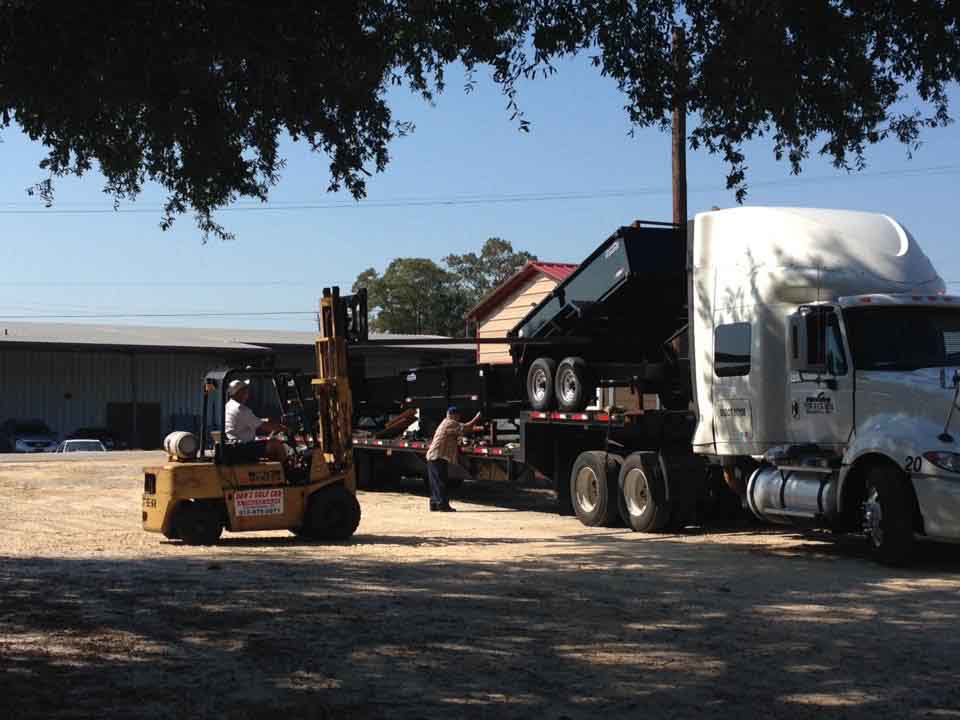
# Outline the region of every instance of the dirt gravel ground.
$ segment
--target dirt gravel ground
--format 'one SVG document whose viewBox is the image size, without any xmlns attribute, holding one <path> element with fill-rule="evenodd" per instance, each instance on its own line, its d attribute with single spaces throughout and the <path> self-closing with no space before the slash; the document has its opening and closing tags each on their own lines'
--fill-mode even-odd
<svg viewBox="0 0 960 720">
<path fill-rule="evenodd" d="M 872 564 L 854 539 L 837 543 L 795 533 L 756 529 L 650 537 L 616 529 L 590 529 L 553 513 L 545 492 L 470 483 L 459 494 L 456 515 L 429 514 L 425 497 L 406 491 L 361 493 L 364 518 L 353 541 L 335 545 L 303 543 L 284 533 L 229 535 L 215 548 L 189 548 L 140 531 L 140 466 L 156 461 L 156 454 L 116 453 L 104 459 L 0 456 L 0 717 L 5 718 L 439 718 L 745 717 L 960 718 L 960 548 L 930 546 L 911 570 L 890 570 Z"/>
</svg>

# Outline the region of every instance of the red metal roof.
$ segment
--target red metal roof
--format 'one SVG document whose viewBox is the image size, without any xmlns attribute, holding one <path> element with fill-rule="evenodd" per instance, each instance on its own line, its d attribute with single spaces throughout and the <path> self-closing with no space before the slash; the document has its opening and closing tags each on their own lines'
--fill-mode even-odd
<svg viewBox="0 0 960 720">
<path fill-rule="evenodd" d="M 571 275 L 578 265 L 563 263 L 551 263 L 536 261 L 529 261 L 521 269 L 487 294 L 467 315 L 467 319 L 480 319 L 488 315 L 515 290 L 522 284 L 538 273 L 545 275 L 559 283 Z"/>
<path fill-rule="evenodd" d="M 577 264 L 561 263 L 548 263 L 535 261 L 528 264 L 543 273 L 559 282 L 561 282 L 571 275 L 578 266 Z"/>
</svg>

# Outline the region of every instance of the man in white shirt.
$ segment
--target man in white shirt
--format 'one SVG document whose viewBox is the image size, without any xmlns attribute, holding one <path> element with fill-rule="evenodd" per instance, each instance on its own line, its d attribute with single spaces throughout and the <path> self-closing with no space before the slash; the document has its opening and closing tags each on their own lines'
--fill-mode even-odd
<svg viewBox="0 0 960 720">
<path fill-rule="evenodd" d="M 232 463 L 253 462 L 264 457 L 280 461 L 285 460 L 286 454 L 282 441 L 275 439 L 257 440 L 257 434 L 263 435 L 287 430 L 284 425 L 262 418 L 258 418 L 246 404 L 249 397 L 249 381 L 233 380 L 228 386 L 229 399 L 224 409 L 224 432 L 226 439 L 224 451 Z"/>
</svg>

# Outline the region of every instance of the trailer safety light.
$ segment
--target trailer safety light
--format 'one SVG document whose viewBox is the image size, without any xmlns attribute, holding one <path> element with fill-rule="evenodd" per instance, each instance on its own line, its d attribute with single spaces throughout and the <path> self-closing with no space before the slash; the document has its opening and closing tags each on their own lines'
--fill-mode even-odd
<svg viewBox="0 0 960 720">
<path fill-rule="evenodd" d="M 960 454 L 951 452 L 932 451 L 924 453 L 923 457 L 934 465 L 944 470 L 955 473 L 960 473 Z"/>
<path fill-rule="evenodd" d="M 544 412 L 531 412 L 530 415 L 531 419 L 547 419 L 548 414 Z"/>
<path fill-rule="evenodd" d="M 571 415 L 571 419 L 585 421 L 589 420 L 589 416 L 585 413 L 580 413 Z"/>
</svg>

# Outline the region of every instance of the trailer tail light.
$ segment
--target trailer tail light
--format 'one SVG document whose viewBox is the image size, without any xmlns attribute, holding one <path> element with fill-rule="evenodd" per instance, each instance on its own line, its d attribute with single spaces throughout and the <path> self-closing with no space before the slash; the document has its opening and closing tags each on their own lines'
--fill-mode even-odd
<svg viewBox="0 0 960 720">
<path fill-rule="evenodd" d="M 584 421 L 590 420 L 590 416 L 585 413 L 578 413 L 570 416 L 570 419 Z"/>
<path fill-rule="evenodd" d="M 608 414 L 604 413 L 600 413 L 595 416 L 595 420 L 602 422 L 609 422 L 612 417 Z"/>
<path fill-rule="evenodd" d="M 531 412 L 530 415 L 531 419 L 548 419 L 548 414 L 544 412 Z"/>
<path fill-rule="evenodd" d="M 144 480 L 144 492 L 147 494 L 156 494 L 156 478 L 155 474 L 151 473 L 145 473 Z"/>
</svg>

